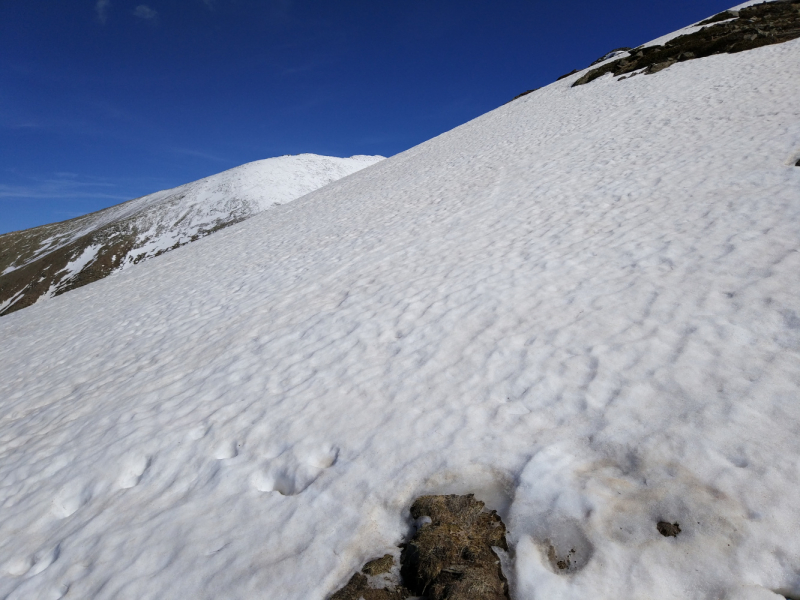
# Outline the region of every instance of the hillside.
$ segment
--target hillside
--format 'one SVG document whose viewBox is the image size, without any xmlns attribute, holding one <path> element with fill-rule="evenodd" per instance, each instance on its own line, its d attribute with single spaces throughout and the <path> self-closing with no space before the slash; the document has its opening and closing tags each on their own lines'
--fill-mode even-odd
<svg viewBox="0 0 800 600">
<path fill-rule="evenodd" d="M 376 162 L 383 157 L 363 156 L 341 158 L 303 154 L 256 161 L 176 188 L 155 193 L 68 221 L 0 235 L 0 315 L 7 314 L 82 286 L 184 245 L 278 205 L 284 204 Z"/>
<path fill-rule="evenodd" d="M 422 494 L 473 494 L 503 519 L 509 551 L 498 551 L 512 599 L 578 600 L 776 600 L 800 597 L 800 467 L 800 151 L 800 39 L 678 62 L 651 74 L 621 79 L 610 73 L 577 87 L 582 70 L 387 160 L 179 250 L 0 319 L 0 598 L 326 599 L 352 582 L 381 585 L 380 561 L 397 564 L 403 542 L 440 524 L 418 511 Z M 390 590 L 369 590 L 369 598 L 389 597 Z M 498 522 L 482 513 L 486 529 Z M 446 573 L 457 580 L 461 564 Z"/>
</svg>

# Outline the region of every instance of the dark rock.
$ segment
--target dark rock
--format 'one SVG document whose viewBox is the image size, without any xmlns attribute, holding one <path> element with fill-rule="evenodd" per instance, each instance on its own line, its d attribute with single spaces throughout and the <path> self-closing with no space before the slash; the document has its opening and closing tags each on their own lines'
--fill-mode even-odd
<svg viewBox="0 0 800 600">
<path fill-rule="evenodd" d="M 662 46 L 639 47 L 631 51 L 630 55 L 591 70 L 576 81 L 573 86 L 586 84 L 608 73 L 619 76 L 638 71 L 650 74 L 663 70 L 676 62 L 696 59 L 723 53 L 734 53 L 783 42 L 800 37 L 800 0 L 787 0 L 780 2 L 767 2 L 742 9 L 737 13 L 722 13 L 702 23 L 711 23 L 699 31 L 674 38 Z"/>
<path fill-rule="evenodd" d="M 722 21 L 727 20 L 734 18 L 738 16 L 738 11 L 724 11 L 705 20 L 697 24 L 697 26 L 701 26 L 708 25 Z"/>
<path fill-rule="evenodd" d="M 556 81 L 559 81 L 568 77 L 574 74 L 578 73 L 578 70 L 576 69 L 572 71 L 559 77 L 558 77 Z"/>
<path fill-rule="evenodd" d="M 645 72 L 650 74 L 658 72 L 667 68 L 676 62 L 675 60 L 669 60 L 664 62 L 655 64 L 648 67 Z"/>
<path fill-rule="evenodd" d="M 681 528 L 677 522 L 671 524 L 664 521 L 660 521 L 657 525 L 657 529 L 662 536 L 667 537 L 676 537 L 681 532 Z"/>
<path fill-rule="evenodd" d="M 800 167 L 800 160 L 798 160 L 795 164 L 795 166 Z"/>
<path fill-rule="evenodd" d="M 510 101 L 508 102 L 511 102 L 529 94 L 536 91 L 541 88 L 535 88 L 530 90 L 529 90 L 517 95 Z"/>
</svg>

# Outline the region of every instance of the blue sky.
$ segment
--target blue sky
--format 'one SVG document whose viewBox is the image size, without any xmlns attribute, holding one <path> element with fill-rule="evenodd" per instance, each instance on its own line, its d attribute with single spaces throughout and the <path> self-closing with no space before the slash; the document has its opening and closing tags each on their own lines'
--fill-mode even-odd
<svg viewBox="0 0 800 600">
<path fill-rule="evenodd" d="M 303 152 L 343 156 L 358 154 L 394 155 L 499 106 L 524 90 L 548 84 L 571 69 L 584 67 L 609 50 L 621 46 L 634 46 L 729 7 L 733 0 L 627 0 L 589 1 L 357 0 L 145 0 L 0 0 L 0 233 L 66 219 L 162 189 L 179 185 L 253 160 Z"/>
</svg>

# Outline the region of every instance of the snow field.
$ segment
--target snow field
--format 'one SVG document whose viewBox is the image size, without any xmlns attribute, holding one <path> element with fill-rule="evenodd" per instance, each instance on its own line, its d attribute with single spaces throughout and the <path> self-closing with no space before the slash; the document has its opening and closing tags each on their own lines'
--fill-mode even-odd
<svg viewBox="0 0 800 600">
<path fill-rule="evenodd" d="M 573 90 L 569 77 L 299 200 L 109 278 L 0 320 L 0 508 L 0 596 L 8 598 L 325 598 L 368 559 L 393 551 L 409 531 L 408 506 L 421 493 L 474 493 L 502 513 L 513 552 L 505 559 L 514 598 L 685 598 L 755 600 L 800 593 L 799 482 L 800 285 L 800 169 L 790 166 L 800 147 L 800 40 L 747 52 L 679 63 L 657 74 L 618 82 L 608 76 Z M 655 530 L 658 520 L 679 521 L 683 533 L 666 539 Z M 549 547 L 575 560 L 568 573 L 550 565 Z"/>
</svg>

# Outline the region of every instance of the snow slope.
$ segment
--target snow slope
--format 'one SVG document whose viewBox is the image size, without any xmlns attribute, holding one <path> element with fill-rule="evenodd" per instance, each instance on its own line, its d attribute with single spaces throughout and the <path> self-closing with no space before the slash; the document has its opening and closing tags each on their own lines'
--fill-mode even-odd
<svg viewBox="0 0 800 600">
<path fill-rule="evenodd" d="M 800 401 L 800 167 L 800 41 L 680 63 L 653 75 L 619 81 L 606 77 L 574 89 L 569 77 L 319 191 L 140 266 L 0 320 L 0 598 L 246 598 L 325 599 L 368 559 L 393 551 L 409 532 L 408 506 L 422 492 L 473 492 L 499 510 L 510 530 L 507 569 L 514 599 L 763 599 L 800 596 Z M 571 570 L 559 572 L 547 558 L 551 543 L 560 556 L 574 550 Z M 680 522 L 680 536 L 666 539 L 655 528 L 658 521 Z"/>
<path fill-rule="evenodd" d="M 38 300 L 47 299 L 164 253 L 273 207 L 288 202 L 383 159 L 379 156 L 356 156 L 344 158 L 302 154 L 285 156 L 257 161 L 184 185 L 152 194 L 75 219 L 0 236 L 0 315 L 24 307 Z"/>
</svg>

